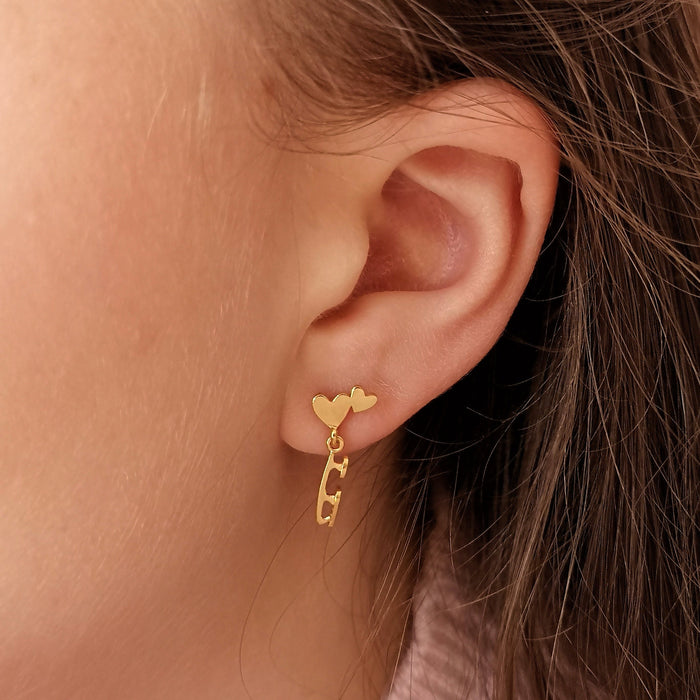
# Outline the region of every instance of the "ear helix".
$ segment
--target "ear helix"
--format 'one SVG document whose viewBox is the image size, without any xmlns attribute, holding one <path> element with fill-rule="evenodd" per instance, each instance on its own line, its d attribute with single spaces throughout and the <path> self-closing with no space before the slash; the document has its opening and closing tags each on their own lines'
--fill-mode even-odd
<svg viewBox="0 0 700 700">
<path fill-rule="evenodd" d="M 336 396 L 332 401 L 322 394 L 318 394 L 312 398 L 313 410 L 318 417 L 331 431 L 330 435 L 326 442 L 329 454 L 319 489 L 317 501 L 316 516 L 318 524 L 333 527 L 342 492 L 338 490 L 333 494 L 327 494 L 327 482 L 332 470 L 337 470 L 340 474 L 340 479 L 344 478 L 348 467 L 348 456 L 343 457 L 342 463 L 337 463 L 334 456 L 344 449 L 344 439 L 336 432 L 352 408 L 353 413 L 364 411 L 373 407 L 377 402 L 377 396 L 365 394 L 364 390 L 358 386 L 353 386 L 350 395 L 343 393 Z M 330 514 L 323 514 L 325 504 L 330 504 Z"/>
</svg>

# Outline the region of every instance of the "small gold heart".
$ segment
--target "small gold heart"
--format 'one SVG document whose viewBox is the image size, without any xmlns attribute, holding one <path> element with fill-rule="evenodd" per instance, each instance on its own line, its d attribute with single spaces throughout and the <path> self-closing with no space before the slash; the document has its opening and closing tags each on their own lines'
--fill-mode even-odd
<svg viewBox="0 0 700 700">
<path fill-rule="evenodd" d="M 354 412 L 361 412 L 372 408 L 377 402 L 377 395 L 366 395 L 363 389 L 358 386 L 353 386 L 350 397 L 352 402 L 351 405 Z"/>
<path fill-rule="evenodd" d="M 312 401 L 314 413 L 331 429 L 337 429 L 348 414 L 351 406 L 351 398 L 346 394 L 337 395 L 331 402 L 324 394 L 320 394 L 313 397 Z"/>
</svg>

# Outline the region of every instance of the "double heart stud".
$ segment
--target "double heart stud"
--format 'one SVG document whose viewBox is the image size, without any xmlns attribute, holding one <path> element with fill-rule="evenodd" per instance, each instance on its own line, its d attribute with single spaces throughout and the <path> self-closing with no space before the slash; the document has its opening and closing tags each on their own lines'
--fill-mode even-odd
<svg viewBox="0 0 700 700">
<path fill-rule="evenodd" d="M 341 463 L 335 462 L 335 455 L 344 449 L 344 440 L 336 432 L 351 410 L 356 413 L 371 409 L 377 402 L 377 396 L 369 395 L 359 386 L 354 386 L 349 395 L 344 393 L 337 395 L 332 401 L 322 394 L 315 395 L 312 400 L 313 409 L 318 418 L 332 431 L 326 442 L 329 451 L 329 455 L 319 489 L 316 513 L 317 523 L 333 527 L 342 491 L 338 490 L 333 494 L 327 494 L 327 482 L 332 470 L 338 470 L 341 479 L 345 477 L 348 464 L 348 458 L 344 456 Z M 325 504 L 330 504 L 330 512 L 324 515 Z"/>
<path fill-rule="evenodd" d="M 317 416 L 332 430 L 339 427 L 351 409 L 355 412 L 361 412 L 373 407 L 377 401 L 377 397 L 373 395 L 366 395 L 363 389 L 358 386 L 353 386 L 350 395 L 343 393 L 336 396 L 332 401 L 322 394 L 315 395 L 312 400 L 313 409 Z"/>
</svg>

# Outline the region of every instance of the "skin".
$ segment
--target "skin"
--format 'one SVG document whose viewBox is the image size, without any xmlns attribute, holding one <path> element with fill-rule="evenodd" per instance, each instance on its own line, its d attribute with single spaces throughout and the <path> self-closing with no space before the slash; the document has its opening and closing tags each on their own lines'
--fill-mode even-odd
<svg viewBox="0 0 700 700">
<path fill-rule="evenodd" d="M 405 625 L 412 571 L 387 609 L 374 646 L 366 647 L 374 595 L 394 548 L 391 464 L 400 423 L 476 364 L 501 333 L 534 265 L 553 200 L 557 165 L 552 139 L 484 129 L 477 133 L 493 157 L 409 159 L 413 151 L 443 145 L 474 147 L 456 136 L 454 118 L 420 117 L 397 139 L 361 156 L 322 156 L 281 148 L 265 136 L 265 73 L 253 24 L 242 4 L 44 0 L 1 5 L 0 152 L 5 171 L 0 190 L 0 696 L 13 700 L 112 698 L 379 698 L 393 671 Z M 357 382 L 381 395 L 377 408 L 349 419 L 346 433 L 353 474 L 333 531 L 317 526 L 314 511 L 328 431 L 310 411 L 314 393 L 349 390 Z M 453 199 L 450 210 L 472 205 L 449 193 L 471 191 L 484 217 L 491 187 L 495 226 L 465 215 L 450 229 L 475 238 L 461 246 L 433 234 L 436 223 L 425 198 L 401 189 L 388 205 L 381 197 L 383 185 L 403 160 L 411 180 Z M 420 307 L 393 308 L 393 297 L 377 295 L 314 324 L 359 291 L 418 289 Z M 365 266 L 373 232 L 387 242 L 375 248 L 390 257 L 400 243 L 406 267 Z M 377 144 L 388 123 L 379 123 L 328 149 L 329 153 Z M 395 231 L 405 223 L 411 233 L 410 256 Z M 518 114 L 543 130 L 542 121 L 527 104 Z M 484 252 L 483 265 L 466 255 L 471 249 Z"/>
<path fill-rule="evenodd" d="M 351 630 L 363 624 L 363 581 L 353 581 L 359 557 L 357 536 L 323 576 L 319 565 L 336 550 L 309 523 L 280 548 L 317 487 L 323 463 L 285 449 L 276 431 L 284 376 L 299 334 L 294 293 L 280 303 L 279 278 L 300 286 L 294 236 L 289 236 L 293 175 L 300 165 L 261 138 L 248 108 L 259 97 L 245 70 L 230 71 L 229 65 L 248 66 L 245 42 L 225 41 L 227 31 L 243 38 L 250 31 L 243 11 L 234 7 L 227 17 L 186 4 L 63 1 L 2 4 L 0 22 L 3 37 L 0 151 L 7 170 L 0 189 L 0 471 L 3 486 L 0 498 L 0 695 L 5 698 L 125 698 L 317 697 L 323 687 L 333 692 L 360 652 Z M 347 697 L 361 697 L 361 673 Z"/>
</svg>

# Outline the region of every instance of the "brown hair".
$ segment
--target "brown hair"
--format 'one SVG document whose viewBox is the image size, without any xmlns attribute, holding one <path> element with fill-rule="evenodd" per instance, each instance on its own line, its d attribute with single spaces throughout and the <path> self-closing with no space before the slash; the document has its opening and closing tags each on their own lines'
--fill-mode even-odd
<svg viewBox="0 0 700 700">
<path fill-rule="evenodd" d="M 586 697 L 595 686 L 614 698 L 700 698 L 700 469 L 699 312 L 700 93 L 697 1 L 657 0 L 318 0 L 308 3 L 270 0 L 264 24 L 277 52 L 276 96 L 288 127 L 310 131 L 348 127 L 446 82 L 476 76 L 503 78 L 537 101 L 551 120 L 561 145 L 562 164 L 556 208 L 544 250 L 528 290 L 501 341 L 473 372 L 415 416 L 406 426 L 403 457 L 411 463 L 402 499 L 412 498 L 408 532 L 416 543 L 423 537 L 420 513 L 430 515 L 425 485 L 443 484 L 453 495 L 452 540 L 455 562 L 470 569 L 467 599 L 484 599 L 498 632 L 495 675 L 497 697 L 515 697 L 514 677 L 525 677 L 532 697 Z"/>
</svg>

